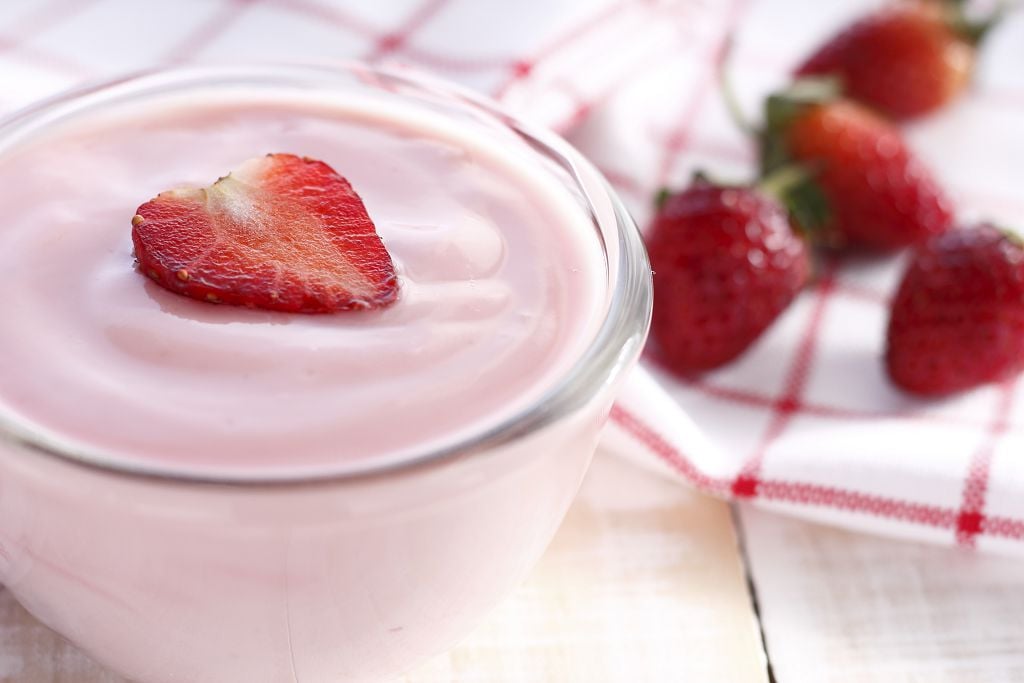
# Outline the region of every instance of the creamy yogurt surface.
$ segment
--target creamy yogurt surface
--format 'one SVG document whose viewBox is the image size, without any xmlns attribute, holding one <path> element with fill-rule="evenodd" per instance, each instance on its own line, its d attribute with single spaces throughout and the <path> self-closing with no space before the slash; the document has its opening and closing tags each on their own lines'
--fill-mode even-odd
<svg viewBox="0 0 1024 683">
<path fill-rule="evenodd" d="M 205 103 L 171 100 L 86 112 L 0 155 L 0 303 L 0 416 L 113 462 L 188 473 L 313 474 L 352 464 L 408 459 L 478 433 L 529 406 L 557 383 L 589 344 L 607 309 L 607 274 L 596 230 L 569 194 L 508 146 L 417 112 L 323 103 L 229 98 Z M 136 272 L 129 223 L 138 206 L 163 190 L 184 186 L 206 186 L 247 159 L 276 151 L 324 160 L 354 185 L 395 262 L 401 284 L 399 300 L 387 309 L 320 315 L 284 314 L 204 303 L 166 291 Z"/>
</svg>

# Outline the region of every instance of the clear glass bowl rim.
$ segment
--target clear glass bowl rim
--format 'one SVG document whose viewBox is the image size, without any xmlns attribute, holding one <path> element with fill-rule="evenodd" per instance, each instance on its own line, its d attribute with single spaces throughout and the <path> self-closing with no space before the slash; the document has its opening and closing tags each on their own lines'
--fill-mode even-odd
<svg viewBox="0 0 1024 683">
<path fill-rule="evenodd" d="M 580 153 L 558 135 L 522 121 L 485 96 L 438 78 L 409 70 L 371 66 L 357 62 L 321 62 L 171 67 L 149 69 L 71 89 L 29 105 L 0 120 L 0 142 L 27 125 L 60 108 L 93 97 L 108 97 L 114 101 L 120 96 L 163 93 L 192 86 L 209 86 L 219 83 L 263 85 L 314 76 L 381 80 L 434 97 L 442 97 L 503 125 L 528 142 L 539 153 L 557 162 L 569 175 L 586 202 L 599 233 L 601 227 L 592 196 L 595 189 L 581 181 L 581 169 L 600 181 L 599 190 L 613 209 L 618 261 L 605 318 L 583 353 L 541 398 L 493 426 L 447 445 L 395 462 L 310 474 L 253 477 L 184 472 L 149 463 L 123 464 L 88 451 L 64 447 L 24 426 L 0 417 L 0 438 L 37 455 L 120 476 L 183 483 L 254 487 L 303 485 L 392 476 L 482 454 L 548 426 L 582 406 L 603 389 L 617 383 L 639 355 L 649 329 L 652 303 L 651 271 L 644 244 L 632 218 L 606 180 Z"/>
</svg>

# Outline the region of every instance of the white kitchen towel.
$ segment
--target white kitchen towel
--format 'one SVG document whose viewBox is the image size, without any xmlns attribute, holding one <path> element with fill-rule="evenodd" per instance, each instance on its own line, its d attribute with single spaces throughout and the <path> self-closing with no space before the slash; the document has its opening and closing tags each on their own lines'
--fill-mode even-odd
<svg viewBox="0 0 1024 683">
<path fill-rule="evenodd" d="M 314 0 L 6 0 L 0 8 L 0 107 L 6 111 L 75 84 L 165 63 L 349 58 L 410 64 L 489 93 L 517 112 L 562 132 L 602 169 L 644 226 L 654 193 L 662 186 L 681 186 L 698 166 L 720 177 L 744 180 L 754 172 L 753 147 L 731 125 L 716 91 L 715 66 L 733 36 L 729 65 L 741 101 L 753 117 L 764 95 L 783 84 L 796 60 L 840 24 L 880 3 L 860 0 L 649 0 L 389 0 L 385 2 Z M 741 498 L 808 518 L 891 535 L 997 551 L 1024 552 L 1024 385 L 1014 382 L 939 402 L 909 399 L 888 384 L 880 361 L 888 302 L 900 273 L 900 258 L 834 262 L 753 348 L 734 364 L 696 380 L 678 381 L 649 366 L 635 372 L 613 412 L 604 447 L 716 495 Z M 965 221 L 984 216 L 1024 230 L 1024 16 L 1018 11 L 989 37 L 972 90 L 947 110 L 906 128 L 912 145 L 946 183 Z"/>
</svg>

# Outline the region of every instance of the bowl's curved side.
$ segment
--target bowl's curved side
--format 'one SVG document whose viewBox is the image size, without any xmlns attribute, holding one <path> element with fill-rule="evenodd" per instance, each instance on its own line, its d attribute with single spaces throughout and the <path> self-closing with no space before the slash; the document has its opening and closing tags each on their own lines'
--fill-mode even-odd
<svg viewBox="0 0 1024 683">
<path fill-rule="evenodd" d="M 548 544 L 573 499 L 591 457 L 610 402 L 610 390 L 571 415 L 482 458 L 463 459 L 442 470 L 422 470 L 374 481 L 340 482 L 298 488 L 197 486 L 110 475 L 57 459 L 30 459 L 0 450 L 0 577 L 15 597 L 40 620 L 122 675 L 148 683 L 170 683 L 185 680 L 242 680 L 252 683 L 304 680 L 371 681 L 400 672 L 449 647 L 522 580 Z"/>
</svg>

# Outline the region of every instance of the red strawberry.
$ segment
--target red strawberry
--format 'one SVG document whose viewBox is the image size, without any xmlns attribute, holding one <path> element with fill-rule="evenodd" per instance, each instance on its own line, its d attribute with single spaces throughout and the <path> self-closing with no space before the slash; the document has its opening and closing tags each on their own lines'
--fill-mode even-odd
<svg viewBox="0 0 1024 683">
<path fill-rule="evenodd" d="M 796 70 L 797 76 L 832 75 L 840 77 L 845 95 L 862 102 L 894 118 L 905 119 L 928 113 L 940 107 L 957 95 L 968 82 L 974 64 L 975 46 L 992 22 L 971 27 L 951 1 L 942 2 L 908 2 L 885 8 L 863 18 L 830 39 Z"/>
<path fill-rule="evenodd" d="M 361 201 L 346 179 L 322 162 L 289 154 L 273 154 L 250 160 L 206 189 L 184 189 L 167 191 L 139 207 L 132 221 L 136 257 L 141 271 L 168 290 L 199 300 L 287 312 L 321 313 L 382 307 L 397 299 L 398 285 L 393 263 Z"/>
<path fill-rule="evenodd" d="M 848 101 L 831 99 L 817 84 L 798 83 L 789 92 L 769 98 L 767 106 L 767 127 L 762 140 L 762 171 L 767 174 L 792 163 L 806 172 L 809 180 L 789 190 L 784 197 L 798 224 L 815 240 L 833 246 L 855 246 L 878 250 L 889 250 L 915 244 L 949 228 L 952 220 L 951 204 L 924 164 L 913 154 L 896 127 L 864 107 Z"/>
<path fill-rule="evenodd" d="M 885 365 L 892 380 L 906 390 L 923 395 L 941 395 L 964 390 L 983 383 L 1002 380 L 1024 370 L 1024 245 L 1018 237 L 1005 233 L 987 223 L 972 229 L 958 229 L 934 238 L 916 252 L 905 273 L 892 306 Z"/>
<path fill-rule="evenodd" d="M 654 274 L 654 307 L 652 333 L 661 360 L 673 371 L 683 374 L 717 367 L 735 358 L 751 345 L 791 302 L 809 277 L 809 258 L 804 244 L 792 231 L 784 208 L 777 201 L 750 187 L 718 187 L 700 180 L 687 189 L 664 200 L 646 236 Z"/>
</svg>

